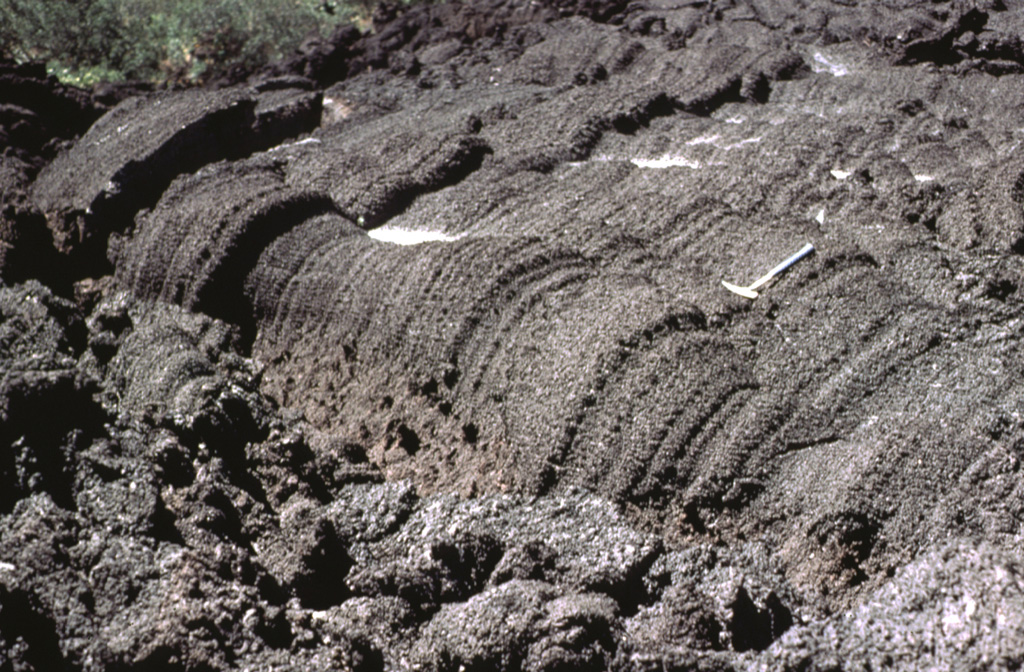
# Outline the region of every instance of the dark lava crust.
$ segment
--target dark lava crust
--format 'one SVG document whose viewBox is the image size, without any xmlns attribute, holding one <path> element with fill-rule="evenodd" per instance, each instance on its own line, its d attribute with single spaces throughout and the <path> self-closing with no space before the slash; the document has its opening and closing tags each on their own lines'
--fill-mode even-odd
<svg viewBox="0 0 1024 672">
<path fill-rule="evenodd" d="M 378 12 L 372 34 L 342 28 L 247 82 L 215 90 L 148 93 L 131 87 L 92 95 L 59 85 L 36 66 L 0 65 L 0 666 L 0 670 L 455 670 L 548 671 L 1019 669 L 1024 663 L 1024 295 L 1024 10 L 1006 2 L 629 2 L 477 0 Z M 752 301 L 726 291 L 720 280 L 748 284 L 808 241 L 817 249 Z"/>
</svg>

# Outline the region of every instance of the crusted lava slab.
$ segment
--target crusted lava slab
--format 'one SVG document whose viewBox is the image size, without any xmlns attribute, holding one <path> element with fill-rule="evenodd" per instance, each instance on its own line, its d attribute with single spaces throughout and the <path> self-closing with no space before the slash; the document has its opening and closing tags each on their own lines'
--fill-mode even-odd
<svg viewBox="0 0 1024 672">
<path fill-rule="evenodd" d="M 282 90 L 267 83 L 262 90 L 238 87 L 217 91 L 166 92 L 130 98 L 113 108 L 76 143 L 44 168 L 31 187 L 31 195 L 36 205 L 46 216 L 58 250 L 69 258 L 74 279 L 102 274 L 108 265 L 104 257 L 108 237 L 129 227 L 137 212 L 153 206 L 176 175 L 192 172 L 207 164 L 225 158 L 238 158 L 314 127 L 320 120 L 320 94 L 297 88 L 289 99 L 282 100 Z"/>
<path fill-rule="evenodd" d="M 55 250 L 19 229 L 7 237 L 78 263 L 72 280 L 110 271 L 74 301 L 69 287 L 18 259 L 0 299 L 0 669 L 238 669 L 779 670 L 941 667 L 1015 669 L 1023 663 L 1021 401 L 1024 165 L 1017 154 L 1024 107 L 1024 11 L 998 3 L 806 4 L 480 2 L 380 10 L 372 35 L 342 28 L 251 83 L 221 91 L 165 92 L 120 103 L 37 175 L 26 158 L 4 157 L 9 209 L 39 230 L 44 213 L 57 236 Z M 746 285 L 809 241 L 817 249 L 751 301 L 727 291 L 722 279 Z"/>
</svg>

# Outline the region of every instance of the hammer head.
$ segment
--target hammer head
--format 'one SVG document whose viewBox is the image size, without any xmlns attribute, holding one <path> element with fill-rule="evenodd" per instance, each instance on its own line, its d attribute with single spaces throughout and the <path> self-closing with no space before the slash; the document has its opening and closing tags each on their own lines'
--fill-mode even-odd
<svg viewBox="0 0 1024 672">
<path fill-rule="evenodd" d="M 722 283 L 725 288 L 739 295 L 752 300 L 757 298 L 759 295 L 757 291 L 746 287 L 741 287 L 723 280 Z"/>
</svg>

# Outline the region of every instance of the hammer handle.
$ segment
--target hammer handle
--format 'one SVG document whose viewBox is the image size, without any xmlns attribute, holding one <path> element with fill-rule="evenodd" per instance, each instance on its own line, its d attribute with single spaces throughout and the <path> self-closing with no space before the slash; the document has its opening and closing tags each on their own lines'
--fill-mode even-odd
<svg viewBox="0 0 1024 672">
<path fill-rule="evenodd" d="M 807 243 L 798 251 L 780 263 L 765 275 L 750 286 L 749 289 L 755 290 L 769 281 L 812 252 L 815 249 L 812 243 Z"/>
</svg>

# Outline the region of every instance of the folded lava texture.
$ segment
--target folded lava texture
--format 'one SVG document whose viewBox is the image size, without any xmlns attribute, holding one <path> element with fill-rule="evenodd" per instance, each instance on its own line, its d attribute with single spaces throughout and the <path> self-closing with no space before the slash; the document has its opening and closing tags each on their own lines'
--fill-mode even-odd
<svg viewBox="0 0 1024 672">
<path fill-rule="evenodd" d="M 58 85 L 32 66 L 0 65 L 0 185 L 0 670 L 621 670 L 1018 669 L 1024 662 L 1024 376 L 1024 157 L 1024 10 L 999 2 L 630 2 L 478 0 L 380 10 L 370 34 L 344 27 L 246 82 L 214 90 L 88 94 Z M 721 280 L 747 286 L 809 241 L 816 249 L 750 300 L 727 291 Z"/>
</svg>

